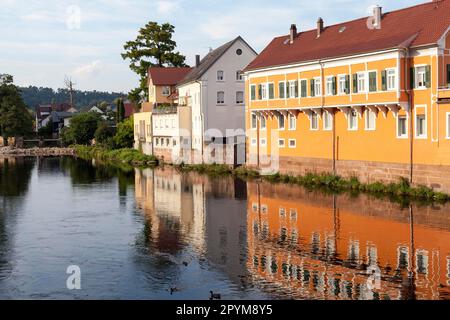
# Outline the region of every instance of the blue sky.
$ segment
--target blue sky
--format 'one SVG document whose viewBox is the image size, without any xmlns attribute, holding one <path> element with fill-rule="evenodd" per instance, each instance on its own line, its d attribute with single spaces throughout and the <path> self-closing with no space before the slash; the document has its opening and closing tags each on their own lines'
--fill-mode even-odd
<svg viewBox="0 0 450 320">
<path fill-rule="evenodd" d="M 65 75 L 72 76 L 79 89 L 114 91 L 126 91 L 137 86 L 137 77 L 128 69 L 128 62 L 122 60 L 120 54 L 126 41 L 134 39 L 139 29 L 149 21 L 169 22 L 176 27 L 175 36 L 180 51 L 187 56 L 189 64 L 193 62 L 195 54 L 205 55 L 211 47 L 216 47 L 238 35 L 243 36 L 259 53 L 275 35 L 287 34 L 291 23 L 296 23 L 300 30 L 313 29 L 318 17 L 322 16 L 326 25 L 369 15 L 370 7 L 376 4 L 382 5 L 385 12 L 424 2 L 426 0 L 286 0 L 282 1 L 266 0 L 74 0 L 0 0 L 0 73 L 8 73 L 14 75 L 16 84 L 46 86 L 56 88 L 61 87 Z"/>
</svg>

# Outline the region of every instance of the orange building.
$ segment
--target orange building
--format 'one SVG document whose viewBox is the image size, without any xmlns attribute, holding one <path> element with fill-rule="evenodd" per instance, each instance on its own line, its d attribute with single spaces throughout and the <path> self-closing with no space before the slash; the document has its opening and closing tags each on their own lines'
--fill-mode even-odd
<svg viewBox="0 0 450 320">
<path fill-rule="evenodd" d="M 441 0 L 383 14 L 381 7 L 375 7 L 372 16 L 328 26 L 319 18 L 316 29 L 298 33 L 295 25 L 291 26 L 290 34 L 273 39 L 261 54 L 246 68 L 247 93 L 247 158 L 249 165 L 289 174 L 303 174 L 311 171 L 332 173 L 347 177 L 356 175 L 364 182 L 398 182 L 400 177 L 410 178 L 415 185 L 426 185 L 441 191 L 450 192 L 450 78 L 450 41 L 448 33 L 450 25 L 450 0 Z"/>
<path fill-rule="evenodd" d="M 248 257 L 247 264 L 255 282 L 279 289 L 296 298 L 321 299 L 418 299 L 433 300 L 448 298 L 450 281 L 450 219 L 442 212 L 449 211 L 448 206 L 440 208 L 415 207 L 403 209 L 398 205 L 364 196 L 353 198 L 346 196 L 330 196 L 318 193 L 311 193 L 293 186 L 250 183 L 248 189 Z M 372 270 L 380 273 L 372 277 Z"/>
</svg>

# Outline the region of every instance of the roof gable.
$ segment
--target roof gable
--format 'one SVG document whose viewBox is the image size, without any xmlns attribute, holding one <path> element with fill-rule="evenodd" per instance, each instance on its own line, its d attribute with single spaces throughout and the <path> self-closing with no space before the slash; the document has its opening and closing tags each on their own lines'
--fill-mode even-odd
<svg viewBox="0 0 450 320">
<path fill-rule="evenodd" d="M 165 68 L 161 67 L 150 67 L 148 73 L 149 71 L 149 77 L 152 81 L 153 85 L 167 85 L 174 86 L 186 76 L 193 68 L 187 67 L 169 67 Z"/>
<path fill-rule="evenodd" d="M 318 39 L 316 29 L 298 33 L 293 44 L 289 44 L 288 35 L 275 38 L 251 64 L 245 70 L 251 70 L 323 59 L 340 57 L 402 47 L 406 45 L 413 47 L 436 44 L 450 26 L 450 0 L 440 0 L 386 13 L 382 15 L 381 29 L 369 29 L 367 25 L 369 17 L 362 18 L 326 27 Z"/>
</svg>

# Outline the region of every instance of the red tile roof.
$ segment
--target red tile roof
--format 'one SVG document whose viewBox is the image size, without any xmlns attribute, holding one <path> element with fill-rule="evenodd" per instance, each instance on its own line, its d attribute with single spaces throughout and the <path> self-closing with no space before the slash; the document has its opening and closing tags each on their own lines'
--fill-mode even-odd
<svg viewBox="0 0 450 320">
<path fill-rule="evenodd" d="M 169 85 L 174 86 L 184 78 L 193 68 L 185 68 L 171 67 L 165 68 L 157 67 L 149 68 L 149 78 L 151 78 L 154 85 Z"/>
<path fill-rule="evenodd" d="M 124 103 L 125 111 L 125 118 L 128 118 L 132 116 L 132 115 L 136 113 L 136 108 L 134 103 Z"/>
<path fill-rule="evenodd" d="M 246 69 L 248 70 L 285 65 L 322 59 L 339 57 L 407 46 L 416 47 L 431 44 L 436 44 L 443 35 L 450 25 L 450 0 L 438 0 L 383 14 L 382 18 L 381 29 L 369 29 L 367 25 L 368 17 L 342 23 L 326 27 L 319 38 L 317 38 L 317 29 L 298 33 L 293 44 L 289 44 L 289 36 L 276 37 Z"/>
</svg>

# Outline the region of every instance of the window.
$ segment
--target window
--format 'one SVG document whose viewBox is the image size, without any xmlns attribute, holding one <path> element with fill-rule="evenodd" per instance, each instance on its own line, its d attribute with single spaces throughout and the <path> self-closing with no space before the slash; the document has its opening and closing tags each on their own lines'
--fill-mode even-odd
<svg viewBox="0 0 450 320">
<path fill-rule="evenodd" d="M 262 130 L 266 130 L 266 118 L 263 116 L 261 116 L 260 119 L 260 129 Z"/>
<path fill-rule="evenodd" d="M 332 130 L 332 115 L 329 111 L 325 111 L 324 114 L 323 118 L 324 124 L 323 123 L 324 129 L 324 130 L 328 131 Z"/>
<path fill-rule="evenodd" d="M 243 52 L 242 49 L 238 49 L 237 48 L 236 53 L 238 56 L 242 55 Z"/>
<path fill-rule="evenodd" d="M 281 114 L 279 114 L 278 117 L 278 124 L 279 130 L 284 130 L 285 128 L 285 116 Z"/>
<path fill-rule="evenodd" d="M 251 139 L 251 144 L 252 146 L 256 146 L 257 144 L 257 139 L 253 139 L 255 138 Z"/>
<path fill-rule="evenodd" d="M 290 81 L 289 84 L 289 98 L 298 98 L 298 81 Z"/>
<path fill-rule="evenodd" d="M 156 138 L 155 141 L 156 146 L 159 146 L 159 138 Z"/>
<path fill-rule="evenodd" d="M 317 114 L 313 112 L 311 115 L 310 120 L 311 121 L 310 126 L 311 124 L 310 129 L 313 130 L 318 130 L 318 116 Z"/>
<path fill-rule="evenodd" d="M 165 121 L 165 128 L 168 129 L 169 127 L 169 123 L 167 118 Z"/>
<path fill-rule="evenodd" d="M 252 101 L 256 100 L 256 87 L 255 85 L 251 85 L 250 88 L 251 94 L 250 98 Z"/>
<path fill-rule="evenodd" d="M 236 71 L 236 81 L 243 81 L 243 75 L 241 70 L 237 70 L 239 71 Z"/>
<path fill-rule="evenodd" d="M 296 140 L 294 139 L 290 139 L 289 142 L 289 148 L 296 148 Z"/>
<path fill-rule="evenodd" d="M 328 77 L 326 80 L 326 95 L 334 95 L 334 90 L 335 78 L 333 77 Z"/>
<path fill-rule="evenodd" d="M 173 141 L 173 146 L 177 146 L 177 142 L 174 138 Z"/>
<path fill-rule="evenodd" d="M 239 104 L 243 104 L 244 102 L 244 93 L 243 91 L 240 91 L 236 92 L 236 103 Z"/>
<path fill-rule="evenodd" d="M 407 138 L 408 131 L 407 121 L 407 117 L 405 116 L 398 116 L 397 127 L 397 137 L 400 138 Z"/>
<path fill-rule="evenodd" d="M 174 118 L 172 121 L 172 128 L 175 128 L 176 127 Z"/>
<path fill-rule="evenodd" d="M 217 104 L 224 104 L 225 102 L 225 93 L 223 91 L 219 91 L 218 93 L 217 91 Z"/>
<path fill-rule="evenodd" d="M 365 92 L 366 90 L 366 74 L 364 73 L 358 73 L 357 76 L 357 88 L 358 92 Z"/>
<path fill-rule="evenodd" d="M 170 86 L 164 86 L 162 90 L 162 95 L 167 97 L 168 96 L 171 94 Z"/>
<path fill-rule="evenodd" d="M 307 97 L 307 80 L 301 80 L 301 95 L 302 99 L 303 97 Z"/>
<path fill-rule="evenodd" d="M 284 82 L 279 82 L 279 99 L 285 99 L 286 95 L 286 87 L 285 89 L 286 83 Z"/>
<path fill-rule="evenodd" d="M 369 77 L 369 92 L 376 92 L 377 90 L 377 72 L 375 71 L 368 73 Z"/>
<path fill-rule="evenodd" d="M 339 78 L 339 94 L 347 94 L 348 92 L 348 76 L 344 75 L 340 75 Z"/>
<path fill-rule="evenodd" d="M 155 121 L 155 128 L 159 128 L 158 121 Z"/>
<path fill-rule="evenodd" d="M 415 87 L 418 88 L 425 88 L 426 86 L 426 68 L 425 66 L 421 66 L 421 67 L 416 68 L 416 83 Z"/>
<path fill-rule="evenodd" d="M 278 143 L 279 148 L 284 148 L 285 146 L 285 140 L 284 139 L 280 139 L 279 138 Z"/>
<path fill-rule="evenodd" d="M 267 144 L 267 140 L 265 138 L 261 138 L 263 139 L 260 139 L 260 145 L 262 146 L 266 146 Z"/>
<path fill-rule="evenodd" d="M 358 116 L 356 111 L 352 109 L 349 113 L 348 116 L 348 130 L 355 131 L 358 129 Z"/>
<path fill-rule="evenodd" d="M 170 146 L 170 140 L 168 137 L 166 140 L 166 145 L 169 146 Z"/>
<path fill-rule="evenodd" d="M 396 90 L 396 73 L 395 69 L 390 69 L 386 71 L 387 81 L 387 90 Z"/>
<path fill-rule="evenodd" d="M 274 85 L 273 83 L 269 83 L 268 86 L 268 98 L 270 99 L 274 99 Z"/>
<path fill-rule="evenodd" d="M 290 114 L 288 118 L 289 120 L 289 130 L 296 130 L 296 120 L 297 120 L 295 116 L 291 115 Z"/>
<path fill-rule="evenodd" d="M 314 88 L 315 96 L 320 96 L 322 95 L 321 78 L 315 78 L 314 81 Z"/>
<path fill-rule="evenodd" d="M 427 134 L 427 130 L 426 117 L 423 113 L 422 115 L 417 115 L 416 118 L 416 137 L 419 138 L 426 138 Z"/>
<path fill-rule="evenodd" d="M 224 71 L 220 70 L 218 71 L 217 72 L 217 81 L 224 81 Z"/>
<path fill-rule="evenodd" d="M 376 114 L 374 111 L 370 110 L 366 110 L 365 113 L 365 129 L 368 130 L 375 130 L 376 128 Z"/>
<path fill-rule="evenodd" d="M 262 84 L 260 88 L 261 90 L 261 98 L 262 100 L 266 100 L 268 96 L 267 93 L 267 84 Z"/>
<path fill-rule="evenodd" d="M 257 127 L 257 118 L 256 114 L 252 113 L 251 118 L 251 127 L 252 129 L 256 129 Z"/>
<path fill-rule="evenodd" d="M 450 139 L 450 113 L 447 113 L 446 116 L 446 138 L 449 139 Z"/>
</svg>

